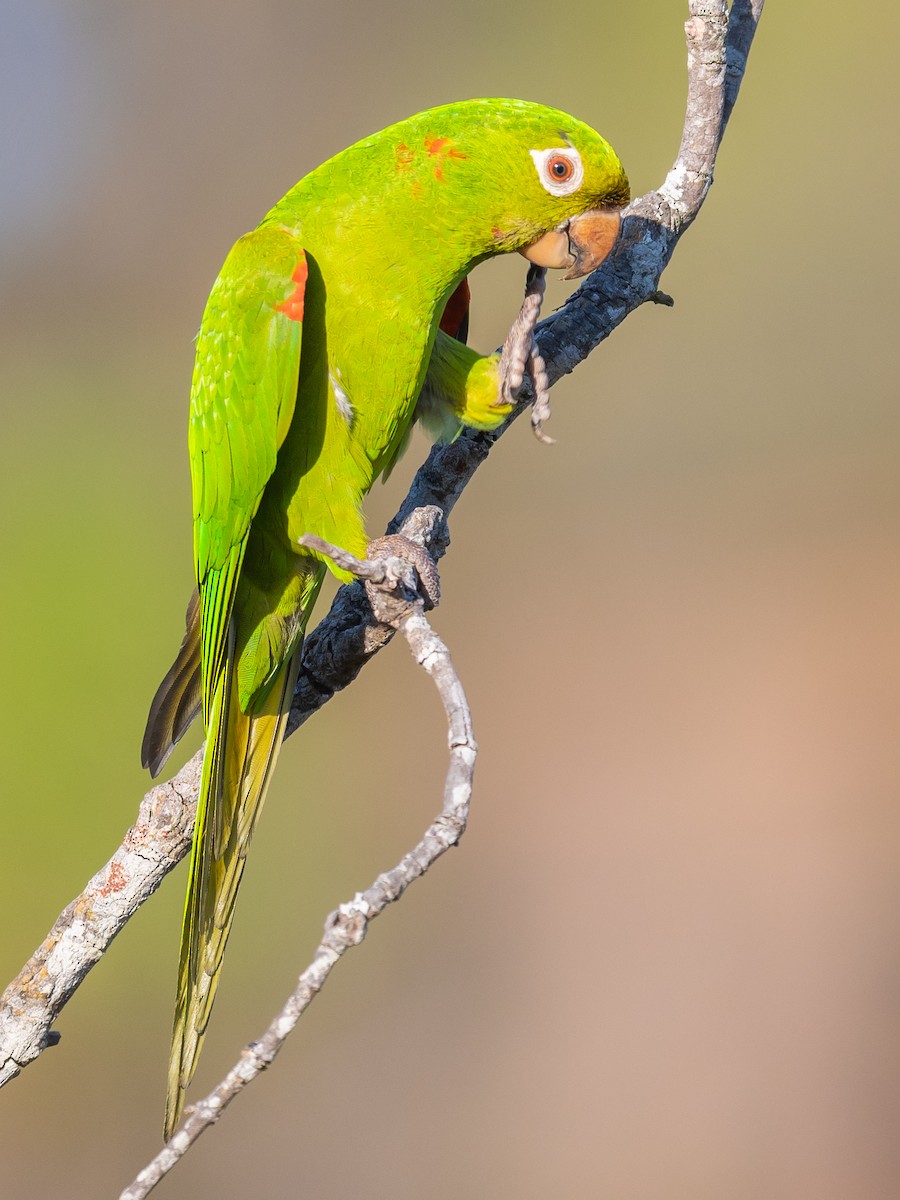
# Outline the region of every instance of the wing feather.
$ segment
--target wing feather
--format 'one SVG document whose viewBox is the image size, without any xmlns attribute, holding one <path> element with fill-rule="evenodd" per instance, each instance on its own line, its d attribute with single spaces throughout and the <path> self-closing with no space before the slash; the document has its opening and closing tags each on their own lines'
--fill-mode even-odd
<svg viewBox="0 0 900 1200">
<path fill-rule="evenodd" d="M 185 909 L 167 1105 L 166 1136 L 170 1135 L 180 1112 L 183 1092 L 190 1079 L 209 1018 L 249 839 L 280 744 L 297 666 L 291 657 L 280 665 L 280 683 L 253 713 L 243 711 L 236 681 L 236 623 L 232 613 L 250 528 L 293 416 L 298 380 L 306 260 L 295 234 L 268 225 L 241 239 L 232 250 L 211 293 L 198 339 L 189 439 L 194 491 L 195 558 L 199 593 L 199 632 L 202 700 L 207 739 Z"/>
<path fill-rule="evenodd" d="M 282 227 L 267 224 L 239 239 L 229 255 L 212 290 L 201 325 L 191 397 L 189 441 L 194 497 L 194 538 L 196 575 L 201 597 L 202 696 L 205 721 L 209 721 L 215 684 L 223 666 L 226 640 L 247 534 L 267 483 L 275 469 L 278 451 L 293 417 L 300 358 L 303 286 L 306 276 L 305 254 L 296 235 Z"/>
</svg>

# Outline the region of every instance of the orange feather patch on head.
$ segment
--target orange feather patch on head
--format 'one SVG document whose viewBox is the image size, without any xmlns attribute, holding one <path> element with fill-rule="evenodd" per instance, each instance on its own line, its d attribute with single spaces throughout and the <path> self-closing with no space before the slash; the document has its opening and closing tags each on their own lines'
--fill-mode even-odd
<svg viewBox="0 0 900 1200">
<path fill-rule="evenodd" d="M 414 157 L 414 151 L 409 148 L 406 144 L 402 143 L 395 148 L 396 162 L 396 169 L 398 172 L 410 170 Z"/>
<path fill-rule="evenodd" d="M 451 140 L 446 137 L 431 137 L 425 139 L 425 146 L 428 156 L 440 159 L 434 168 L 435 179 L 439 182 L 443 182 L 444 178 L 442 164 L 447 158 L 464 159 L 468 156 L 454 147 Z"/>
<path fill-rule="evenodd" d="M 291 277 L 296 286 L 292 294 L 279 305 L 275 306 L 275 311 L 283 313 L 291 320 L 302 322 L 304 314 L 304 305 L 305 287 L 308 275 L 308 268 L 305 256 L 296 266 Z"/>
</svg>

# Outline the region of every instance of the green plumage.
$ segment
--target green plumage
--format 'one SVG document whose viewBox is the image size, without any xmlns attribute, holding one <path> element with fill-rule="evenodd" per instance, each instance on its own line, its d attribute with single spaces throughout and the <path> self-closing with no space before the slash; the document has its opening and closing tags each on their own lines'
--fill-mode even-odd
<svg viewBox="0 0 900 1200">
<path fill-rule="evenodd" d="M 497 356 L 483 358 L 437 329 L 445 303 L 469 270 L 491 255 L 524 248 L 577 213 L 627 199 L 627 182 L 614 152 L 595 132 L 562 112 L 519 101 L 479 99 L 423 112 L 351 147 L 306 176 L 232 249 L 210 294 L 200 330 L 191 397 L 189 440 L 194 502 L 194 546 L 199 602 L 191 602 L 182 650 L 154 699 L 144 743 L 144 762 L 156 773 L 200 706 L 207 743 L 186 905 L 166 1121 L 167 1137 L 177 1121 L 210 1013 L 246 852 L 279 748 L 296 676 L 302 636 L 326 566 L 297 542 L 310 532 L 363 557 L 367 548 L 360 504 L 377 475 L 392 466 L 406 439 L 421 394 L 420 416 L 446 436 L 465 424 L 494 428 L 503 418 Z M 579 162 L 579 184 L 563 195 L 539 156 L 555 147 Z"/>
</svg>

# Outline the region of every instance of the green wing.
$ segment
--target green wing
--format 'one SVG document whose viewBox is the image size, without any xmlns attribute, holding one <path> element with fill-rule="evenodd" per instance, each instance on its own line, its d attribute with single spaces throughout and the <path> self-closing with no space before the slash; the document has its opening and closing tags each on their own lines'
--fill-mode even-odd
<svg viewBox="0 0 900 1200">
<path fill-rule="evenodd" d="M 196 576 L 200 592 L 201 682 L 204 720 L 208 727 L 215 682 L 222 669 L 229 621 L 249 529 L 294 413 L 299 368 L 304 291 L 307 274 L 306 256 L 296 236 L 283 228 L 267 225 L 242 237 L 233 247 L 211 292 L 199 334 L 191 396 L 189 441 L 194 503 L 194 537 Z"/>
<path fill-rule="evenodd" d="M 166 1137 L 170 1135 L 181 1110 L 183 1093 L 191 1077 L 212 1006 L 248 844 L 280 743 L 297 667 L 289 660 L 279 669 L 280 684 L 253 715 L 242 712 L 234 682 L 235 596 L 250 527 L 294 413 L 298 378 L 307 260 L 294 234 L 269 225 L 243 237 L 233 248 L 211 293 L 201 327 L 192 389 L 189 441 L 193 481 L 195 550 L 200 612 L 201 688 L 207 738 L 185 908 L 166 1115 Z"/>
</svg>

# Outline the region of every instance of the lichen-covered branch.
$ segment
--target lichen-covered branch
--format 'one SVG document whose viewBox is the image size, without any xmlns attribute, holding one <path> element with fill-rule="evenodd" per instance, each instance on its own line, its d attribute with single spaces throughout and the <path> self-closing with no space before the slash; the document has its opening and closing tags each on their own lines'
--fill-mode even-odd
<svg viewBox="0 0 900 1200">
<path fill-rule="evenodd" d="M 715 0 L 690 0 L 686 32 L 688 47 L 688 94 L 684 129 L 675 163 L 659 188 L 635 200 L 627 210 L 621 240 L 599 271 L 588 277 L 559 312 L 538 325 L 538 347 L 550 386 L 571 371 L 639 305 L 660 298 L 659 281 L 680 237 L 696 217 L 711 184 L 718 148 L 737 97 L 764 0 Z M 194 819 L 202 751 L 169 782 L 153 788 L 141 803 L 137 820 L 111 859 L 62 913 L 51 932 L 0 999 L 0 1087 L 56 1040 L 50 1030 L 59 1012 L 119 930 L 188 851 Z M 341 588 L 330 612 L 308 638 L 287 731 L 288 735 L 354 678 L 395 631 L 374 619 L 363 585 L 357 582 Z M 448 545 L 447 516 L 502 432 L 498 433 L 466 432 L 450 446 L 436 447 L 418 473 L 390 529 L 426 546 L 436 560 Z M 436 507 L 440 515 L 432 530 L 420 510 Z"/>
<path fill-rule="evenodd" d="M 396 867 L 380 875 L 370 886 L 328 916 L 323 935 L 309 966 L 301 974 L 295 988 L 262 1037 L 245 1047 L 237 1063 L 206 1097 L 189 1107 L 171 1140 L 125 1190 L 119 1200 L 143 1200 L 238 1094 L 269 1066 L 344 952 L 364 939 L 369 923 L 393 902 L 443 854 L 460 839 L 467 825 L 477 751 L 468 703 L 446 646 L 423 615 L 427 602 L 416 593 L 421 578 L 431 607 L 436 596 L 436 575 L 431 558 L 415 543 L 397 536 L 380 539 L 370 547 L 370 558 L 363 562 L 315 537 L 304 540 L 364 580 L 376 620 L 405 636 L 413 656 L 434 681 L 447 716 L 450 760 L 446 777 L 442 809 L 418 843 Z"/>
</svg>

